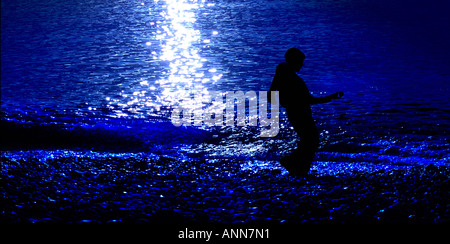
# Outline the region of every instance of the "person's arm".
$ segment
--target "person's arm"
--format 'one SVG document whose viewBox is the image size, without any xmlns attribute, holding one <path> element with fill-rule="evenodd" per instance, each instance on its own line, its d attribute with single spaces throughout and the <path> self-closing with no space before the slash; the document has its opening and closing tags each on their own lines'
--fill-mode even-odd
<svg viewBox="0 0 450 244">
<path fill-rule="evenodd" d="M 284 81 L 287 78 L 284 76 L 285 70 L 285 68 L 283 64 L 281 64 L 277 66 L 275 75 L 274 76 L 273 80 L 267 95 L 268 102 L 271 103 L 271 91 L 280 91 L 280 83 Z"/>
<path fill-rule="evenodd" d="M 276 73 L 275 75 L 269 90 L 268 93 L 270 94 L 271 91 L 278 91 L 278 78 Z"/>
<path fill-rule="evenodd" d="M 342 97 L 343 96 L 343 92 L 341 91 L 324 97 L 315 97 L 311 96 L 310 100 L 311 98 L 310 104 L 315 104 L 326 103 L 330 102 L 334 99 L 338 99 Z"/>
<path fill-rule="evenodd" d="M 268 103 L 272 103 L 271 100 L 271 91 L 278 91 L 278 78 L 276 73 L 275 75 L 269 90 L 267 94 L 267 97 Z"/>
</svg>

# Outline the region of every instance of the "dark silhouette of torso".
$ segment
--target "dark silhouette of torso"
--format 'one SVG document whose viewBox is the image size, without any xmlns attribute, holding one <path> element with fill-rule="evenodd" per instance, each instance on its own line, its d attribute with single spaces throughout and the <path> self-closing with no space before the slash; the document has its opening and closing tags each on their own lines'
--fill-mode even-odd
<svg viewBox="0 0 450 244">
<path fill-rule="evenodd" d="M 277 66 L 275 75 L 271 86 L 270 91 L 279 91 L 280 105 L 287 109 L 287 113 L 296 113 L 296 116 L 301 117 L 303 122 L 302 124 L 314 122 L 313 121 L 311 110 L 311 104 L 317 103 L 319 98 L 314 98 L 310 93 L 303 79 L 298 76 L 286 63 L 282 63 Z"/>
</svg>

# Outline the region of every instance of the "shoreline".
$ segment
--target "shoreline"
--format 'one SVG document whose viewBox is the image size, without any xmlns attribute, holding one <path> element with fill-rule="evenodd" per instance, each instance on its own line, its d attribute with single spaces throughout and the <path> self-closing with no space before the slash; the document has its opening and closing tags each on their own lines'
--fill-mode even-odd
<svg viewBox="0 0 450 244">
<path fill-rule="evenodd" d="M 187 160 L 148 154 L 119 154 L 61 150 L 59 153 L 43 150 L 45 157 L 37 155 L 35 151 L 16 153 L 2 152 L 1 188 L 4 193 L 2 223 L 225 223 L 434 223 L 450 222 L 450 216 L 448 192 L 445 187 L 449 183 L 450 167 L 446 165 L 411 165 L 407 167 L 391 167 L 358 171 L 358 167 L 349 167 L 359 162 L 315 162 L 309 177 L 297 178 L 287 175 L 277 161 L 217 159 L 197 159 Z M 331 172 L 340 166 L 341 171 Z"/>
</svg>

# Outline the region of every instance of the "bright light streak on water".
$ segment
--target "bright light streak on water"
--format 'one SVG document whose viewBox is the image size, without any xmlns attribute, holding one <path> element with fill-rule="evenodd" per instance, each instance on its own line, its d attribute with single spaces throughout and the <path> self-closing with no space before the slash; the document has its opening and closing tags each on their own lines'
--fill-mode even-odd
<svg viewBox="0 0 450 244">
<path fill-rule="evenodd" d="M 181 105 L 185 108 L 192 109 L 197 109 L 202 107 L 204 103 L 209 103 L 209 93 L 207 87 L 212 84 L 216 83 L 222 76 L 215 67 L 204 68 L 203 62 L 208 61 L 200 56 L 201 49 L 207 44 L 211 44 L 211 39 L 202 39 L 200 30 L 196 28 L 196 16 L 199 12 L 201 8 L 211 7 L 213 4 L 204 5 L 204 1 L 197 1 L 175 0 L 159 1 L 155 0 L 154 5 L 162 8 L 158 15 L 163 19 L 150 22 L 150 26 L 156 26 L 156 31 L 152 31 L 152 39 L 144 43 L 149 48 L 162 51 L 151 51 L 152 59 L 160 62 L 169 68 L 167 71 L 162 72 L 163 77 L 149 84 L 148 77 L 142 77 L 140 81 L 134 86 L 127 87 L 133 92 L 123 90 L 121 94 L 123 99 L 127 100 L 127 102 L 116 103 L 122 108 L 115 114 L 118 116 L 125 116 L 124 111 L 146 111 L 151 114 L 160 112 L 161 108 L 169 108 L 175 105 Z M 194 95 L 202 96 L 203 100 L 199 102 L 187 99 Z M 154 9 L 148 8 L 149 14 L 154 19 Z M 217 35 L 219 31 L 213 31 L 212 35 Z M 112 105 L 115 101 L 110 102 Z"/>
</svg>

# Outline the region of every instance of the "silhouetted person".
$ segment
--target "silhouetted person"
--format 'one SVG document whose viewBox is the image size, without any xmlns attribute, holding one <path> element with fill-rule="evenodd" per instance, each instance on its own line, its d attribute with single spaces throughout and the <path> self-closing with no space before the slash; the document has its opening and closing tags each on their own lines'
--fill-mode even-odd
<svg viewBox="0 0 450 244">
<path fill-rule="evenodd" d="M 295 72 L 299 72 L 305 59 L 305 54 L 296 48 L 290 48 L 285 55 L 286 63 L 282 63 L 277 66 L 275 75 L 269 91 L 279 91 L 280 105 L 286 109 L 288 119 L 300 138 L 297 149 L 289 156 L 281 159 L 280 162 L 292 175 L 304 176 L 308 173 L 319 145 L 319 135 L 318 130 L 312 117 L 310 105 L 329 102 L 333 99 L 337 99 L 343 96 L 343 92 L 341 91 L 325 97 L 313 97 L 310 93 L 304 81 Z"/>
</svg>

